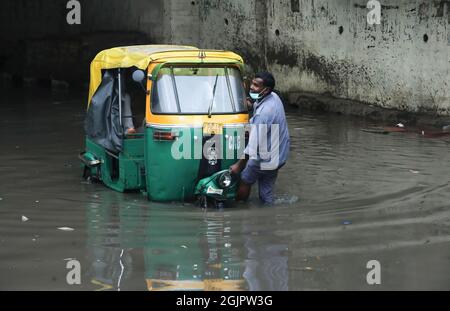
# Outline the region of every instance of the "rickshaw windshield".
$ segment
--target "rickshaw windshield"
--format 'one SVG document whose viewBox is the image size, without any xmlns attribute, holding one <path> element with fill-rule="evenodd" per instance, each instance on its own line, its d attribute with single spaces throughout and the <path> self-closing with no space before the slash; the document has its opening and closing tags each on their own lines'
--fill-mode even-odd
<svg viewBox="0 0 450 311">
<path fill-rule="evenodd" d="M 204 66 L 188 67 L 177 67 L 172 66 L 160 68 L 154 89 L 152 100 L 152 112 L 158 114 L 209 114 L 226 114 L 246 112 L 245 105 L 244 89 L 240 73 L 238 69 L 231 67 L 208 67 Z"/>
</svg>

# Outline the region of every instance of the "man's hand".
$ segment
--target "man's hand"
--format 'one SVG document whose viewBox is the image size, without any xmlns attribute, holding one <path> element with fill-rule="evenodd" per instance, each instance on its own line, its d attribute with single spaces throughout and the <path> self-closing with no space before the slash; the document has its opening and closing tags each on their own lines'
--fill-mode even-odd
<svg viewBox="0 0 450 311">
<path fill-rule="evenodd" d="M 253 104 L 254 104 L 252 100 L 248 98 L 246 100 L 247 109 L 250 110 L 254 109 L 253 108 Z"/>
<path fill-rule="evenodd" d="M 231 174 L 239 174 L 245 167 L 247 163 L 248 159 L 247 158 L 245 159 L 241 159 L 229 168 Z"/>
<path fill-rule="evenodd" d="M 235 174 L 236 175 L 240 173 L 241 171 L 241 169 L 239 163 L 240 162 L 233 164 L 235 165 L 230 166 L 230 170 L 229 168 L 231 174 Z"/>
</svg>

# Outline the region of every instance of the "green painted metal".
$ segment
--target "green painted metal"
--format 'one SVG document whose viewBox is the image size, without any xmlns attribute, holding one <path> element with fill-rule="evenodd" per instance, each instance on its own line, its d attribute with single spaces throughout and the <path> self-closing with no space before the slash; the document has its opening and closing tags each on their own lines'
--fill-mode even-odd
<svg viewBox="0 0 450 311">
<path fill-rule="evenodd" d="M 174 143 L 178 140 L 170 141 L 155 140 L 153 137 L 155 131 L 160 131 L 178 133 L 178 139 L 186 139 L 186 145 L 193 150 L 194 146 L 194 136 L 201 139 L 202 135 L 202 128 L 155 128 L 150 127 L 146 129 L 145 141 L 146 145 L 145 148 L 146 152 L 145 157 L 146 169 L 147 195 L 150 200 L 160 201 L 183 200 L 191 199 L 194 193 L 194 189 L 199 169 L 200 159 L 192 157 L 178 159 L 172 152 Z M 184 151 L 181 146 L 179 150 Z"/>
<path fill-rule="evenodd" d="M 237 193 L 238 181 L 236 178 L 233 178 L 230 186 L 225 188 L 220 185 L 219 180 L 220 177 L 224 172 L 228 172 L 228 170 L 224 170 L 214 174 L 211 176 L 204 178 L 197 183 L 195 190 L 195 194 L 213 198 L 220 201 L 230 200 L 235 198 Z"/>
<path fill-rule="evenodd" d="M 86 151 L 92 154 L 101 161 L 101 164 L 90 169 L 91 175 L 96 177 L 100 180 L 107 186 L 117 191 L 123 192 L 129 190 L 138 190 L 145 189 L 145 174 L 144 151 L 144 139 L 142 135 L 124 139 L 123 150 L 119 155 L 114 155 L 106 151 L 105 149 L 86 137 Z"/>
<path fill-rule="evenodd" d="M 159 128 L 149 127 L 146 130 L 145 141 L 145 158 L 147 193 L 149 199 L 157 201 L 182 201 L 192 199 L 195 195 L 195 187 L 198 181 L 198 173 L 203 150 L 202 143 L 203 131 L 201 127 L 182 128 L 178 127 L 161 127 Z M 227 169 L 238 160 L 238 154 L 242 154 L 243 148 L 245 143 L 244 138 L 244 128 L 224 128 L 223 133 L 219 138 L 222 142 L 222 153 L 221 170 Z M 172 141 L 157 140 L 153 138 L 155 131 L 171 133 L 178 137 Z"/>
<path fill-rule="evenodd" d="M 155 201 L 182 201 L 194 199 L 195 194 L 195 188 L 198 182 L 199 168 L 203 150 L 202 145 L 203 131 L 201 127 L 165 127 L 159 128 L 147 127 L 144 134 L 137 135 L 124 139 L 123 150 L 120 154 L 114 155 L 108 152 L 102 147 L 86 137 L 86 154 L 90 160 L 97 159 L 102 163 L 96 166 L 88 168 L 90 175 L 100 180 L 111 189 L 121 192 L 139 190 L 146 192 L 148 199 Z M 220 138 L 222 145 L 222 154 L 221 169 L 227 169 L 238 160 L 238 154 L 242 154 L 245 142 L 243 128 L 225 128 Z M 154 135 L 155 131 L 173 133 L 177 139 L 167 141 L 155 139 Z"/>
</svg>

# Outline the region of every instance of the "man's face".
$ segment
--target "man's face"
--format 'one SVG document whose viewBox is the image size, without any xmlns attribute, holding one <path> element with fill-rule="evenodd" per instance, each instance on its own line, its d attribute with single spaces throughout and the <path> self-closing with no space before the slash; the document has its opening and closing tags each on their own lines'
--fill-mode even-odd
<svg viewBox="0 0 450 311">
<path fill-rule="evenodd" d="M 258 93 L 258 94 L 264 91 L 265 92 L 261 94 L 264 95 L 267 93 L 267 87 L 264 86 L 264 81 L 260 78 L 254 78 L 250 86 L 250 91 L 254 93 Z"/>
</svg>

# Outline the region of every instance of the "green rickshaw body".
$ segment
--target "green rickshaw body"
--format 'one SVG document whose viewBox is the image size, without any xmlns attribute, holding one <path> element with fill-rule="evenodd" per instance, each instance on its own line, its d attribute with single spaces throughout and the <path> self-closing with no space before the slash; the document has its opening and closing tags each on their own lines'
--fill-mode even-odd
<svg viewBox="0 0 450 311">
<path fill-rule="evenodd" d="M 247 131 L 248 118 L 242 80 L 242 58 L 232 52 L 199 50 L 192 47 L 166 46 L 136 46 L 102 51 L 91 64 L 91 80 L 88 113 L 85 126 L 87 132 L 85 152 L 80 155 L 85 168 L 85 175 L 97 178 L 110 188 L 120 192 L 131 191 L 144 191 L 150 201 L 182 201 L 194 198 L 197 184 L 203 179 L 219 171 L 226 170 L 242 156 L 245 145 L 245 135 Z M 136 132 L 126 133 L 124 129 L 126 109 L 124 105 L 123 81 L 125 74 L 119 68 L 133 68 L 145 70 L 147 74 L 144 82 L 145 94 L 145 102 L 133 103 L 133 108 L 137 105 L 145 105 L 145 118 L 142 128 Z M 98 111 L 107 112 L 104 120 Z"/>
<path fill-rule="evenodd" d="M 146 152 L 145 163 L 148 170 L 146 181 L 149 186 L 147 189 L 149 199 L 157 201 L 183 200 L 188 200 L 194 197 L 195 188 L 199 181 L 199 169 L 202 159 L 201 155 L 203 147 L 202 143 L 203 131 L 203 127 L 178 128 L 180 127 L 147 127 L 145 138 L 146 144 L 145 148 Z M 238 160 L 238 151 L 242 148 L 236 142 L 242 141 L 243 146 L 245 139 L 245 127 L 229 127 L 223 126 L 223 135 L 216 135 L 215 138 L 221 146 L 223 153 L 222 159 L 219 160 L 219 171 L 226 170 Z M 184 140 L 183 143 L 155 140 L 155 133 L 159 133 L 163 131 L 170 133 L 174 133 L 179 141 Z M 187 155 L 191 155 L 184 158 L 180 158 L 168 155 L 176 154 L 185 144 L 189 144 Z"/>
</svg>

